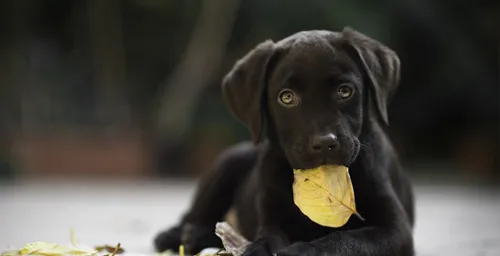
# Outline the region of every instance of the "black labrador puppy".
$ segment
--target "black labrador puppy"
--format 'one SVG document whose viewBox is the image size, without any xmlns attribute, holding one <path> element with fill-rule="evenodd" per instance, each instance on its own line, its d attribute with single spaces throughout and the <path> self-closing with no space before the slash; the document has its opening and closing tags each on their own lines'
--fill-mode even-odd
<svg viewBox="0 0 500 256">
<path fill-rule="evenodd" d="M 379 42 L 348 27 L 341 32 L 321 31 L 317 30 L 300 32 L 275 43 L 269 40 L 262 43 L 237 62 L 232 70 L 223 80 L 222 89 L 231 112 L 248 127 L 255 142 L 238 144 L 222 154 L 212 170 L 202 180 L 191 208 L 177 226 L 157 235 L 155 242 L 157 251 L 177 248 L 182 243 L 189 252 L 195 253 L 206 247 L 222 245 L 214 233 L 215 222 L 221 221 L 232 206 L 236 211 L 239 231 L 253 242 L 244 255 L 398 255 L 413 255 L 414 198 L 410 181 L 402 170 L 396 153 L 385 132 L 388 125 L 387 103 L 399 83 L 400 61 L 396 53 Z M 354 216 L 341 228 L 329 228 L 314 223 L 299 210 L 294 203 L 292 193 L 293 169 L 313 168 L 325 164 L 338 164 L 348 166 L 355 193 L 356 206 L 364 221 Z"/>
</svg>

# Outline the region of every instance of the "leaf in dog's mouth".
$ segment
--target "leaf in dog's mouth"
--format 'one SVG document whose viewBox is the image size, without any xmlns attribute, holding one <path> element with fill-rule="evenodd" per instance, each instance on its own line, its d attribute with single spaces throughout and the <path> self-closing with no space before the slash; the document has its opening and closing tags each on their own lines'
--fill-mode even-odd
<svg viewBox="0 0 500 256">
<path fill-rule="evenodd" d="M 356 210 L 353 186 L 348 172 L 348 168 L 344 166 L 334 165 L 326 165 L 311 169 L 294 169 L 293 195 L 294 201 L 303 214 L 319 225 L 330 227 L 340 227 L 346 224 L 352 214 L 354 214 L 362 220 L 364 220 Z"/>
</svg>

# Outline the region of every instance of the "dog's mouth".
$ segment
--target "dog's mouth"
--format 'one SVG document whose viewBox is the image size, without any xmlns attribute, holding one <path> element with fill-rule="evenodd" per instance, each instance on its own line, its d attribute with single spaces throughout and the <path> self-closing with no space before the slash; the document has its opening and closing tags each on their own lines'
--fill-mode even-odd
<svg viewBox="0 0 500 256">
<path fill-rule="evenodd" d="M 350 155 L 347 159 L 329 158 L 299 159 L 290 159 L 289 161 L 293 169 L 311 169 L 327 165 L 339 165 L 349 167 L 355 160 L 357 156 L 357 152 L 354 154 Z"/>
<path fill-rule="evenodd" d="M 355 162 L 361 150 L 361 145 L 358 139 L 354 139 L 350 141 L 348 146 L 338 151 L 338 152 L 326 155 L 314 155 L 309 153 L 301 147 L 297 146 L 292 148 L 291 152 L 286 154 L 291 167 L 294 169 L 310 169 L 315 168 L 326 165 L 339 165 L 348 167 Z"/>
<path fill-rule="evenodd" d="M 349 167 L 352 163 L 354 161 L 338 161 L 334 159 L 324 158 L 307 162 L 303 162 L 291 165 L 293 169 L 312 169 L 327 165 L 337 165 Z"/>
</svg>

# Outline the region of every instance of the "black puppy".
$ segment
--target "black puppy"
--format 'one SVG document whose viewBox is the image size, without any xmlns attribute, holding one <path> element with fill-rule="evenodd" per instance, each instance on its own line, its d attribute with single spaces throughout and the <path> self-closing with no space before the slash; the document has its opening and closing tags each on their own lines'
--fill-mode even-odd
<svg viewBox="0 0 500 256">
<path fill-rule="evenodd" d="M 242 143 L 224 152 L 210 173 L 203 178 L 191 208 L 176 227 L 162 233 L 154 240 L 158 251 L 177 247 L 182 243 L 188 250 L 194 253 L 205 247 L 222 245 L 214 233 L 215 222 L 221 221 L 231 207 L 235 207 L 239 231 L 253 242 L 244 255 L 360 255 L 413 255 L 414 200 L 410 182 L 402 171 L 395 152 L 385 132 L 388 122 L 386 104 L 399 83 L 400 63 L 395 52 L 378 42 L 347 27 L 342 32 L 318 31 L 301 32 L 275 43 L 269 40 L 262 43 L 235 64 L 234 68 L 224 79 L 222 88 L 231 112 L 248 127 L 255 143 Z M 323 227 L 311 221 L 294 204 L 292 195 L 293 169 L 312 168 L 326 164 L 348 165 L 355 193 L 356 207 L 365 220 L 352 216 L 342 228 Z"/>
</svg>

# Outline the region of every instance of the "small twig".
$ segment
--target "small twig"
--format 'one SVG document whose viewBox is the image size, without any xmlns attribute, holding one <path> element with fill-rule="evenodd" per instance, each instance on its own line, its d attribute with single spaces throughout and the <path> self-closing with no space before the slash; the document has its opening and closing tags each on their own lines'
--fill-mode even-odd
<svg viewBox="0 0 500 256">
<path fill-rule="evenodd" d="M 120 248 L 121 244 L 120 246 L 120 243 L 118 243 L 113 252 L 111 255 L 111 256 L 115 256 Z"/>
</svg>

